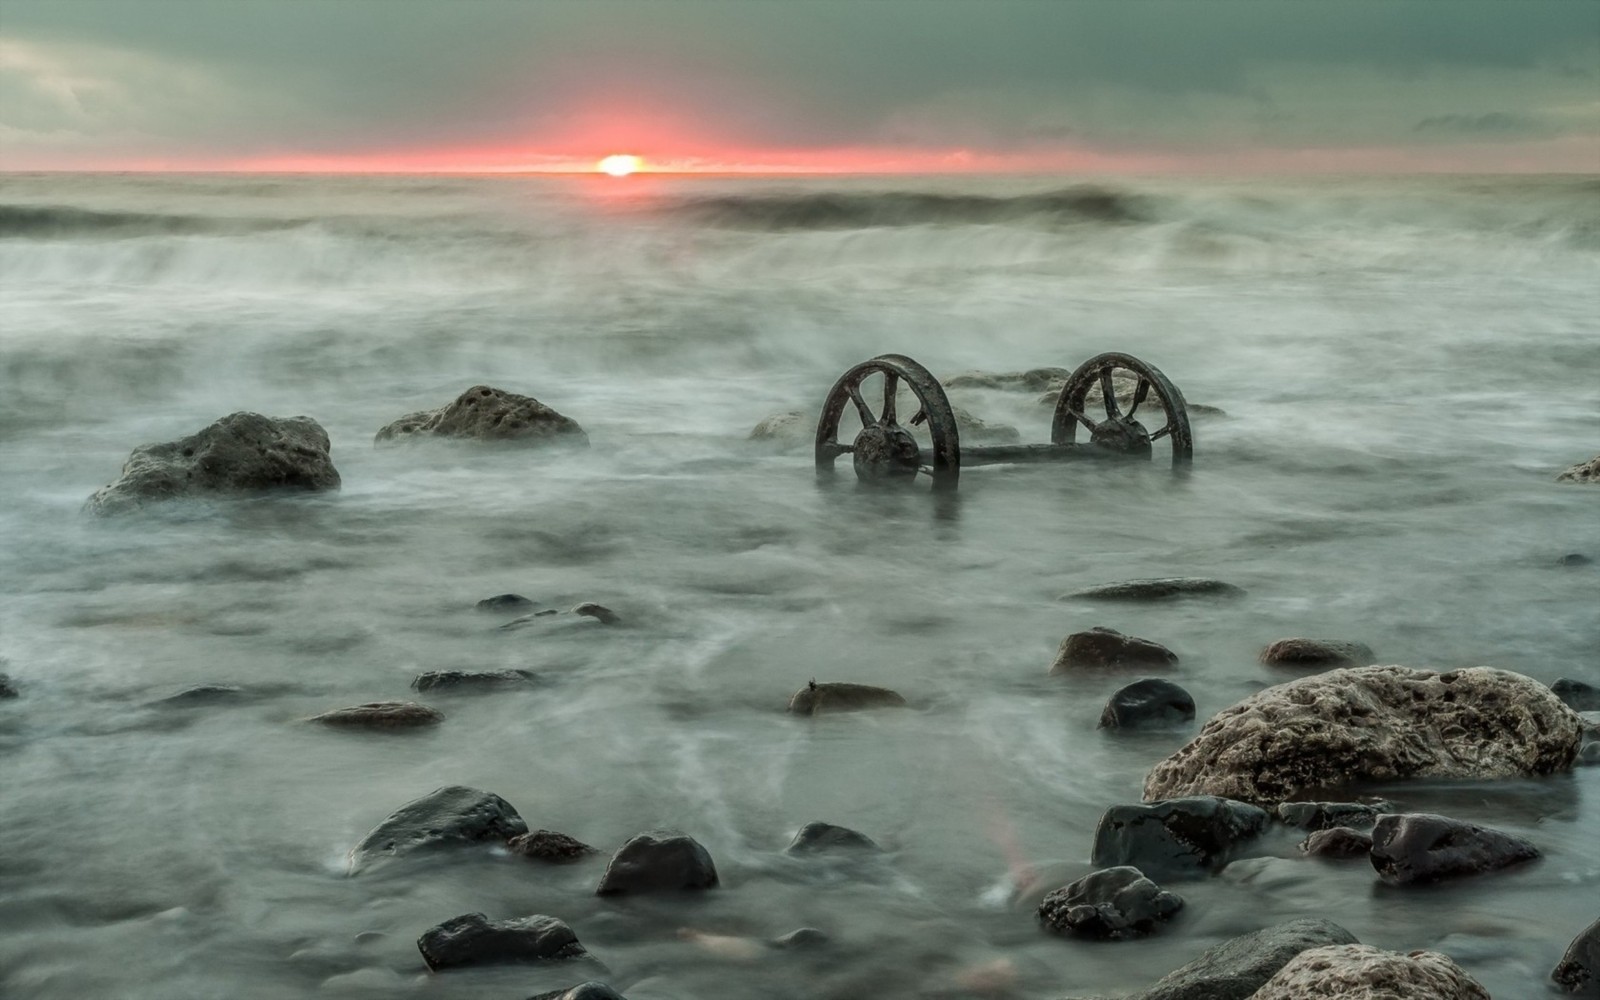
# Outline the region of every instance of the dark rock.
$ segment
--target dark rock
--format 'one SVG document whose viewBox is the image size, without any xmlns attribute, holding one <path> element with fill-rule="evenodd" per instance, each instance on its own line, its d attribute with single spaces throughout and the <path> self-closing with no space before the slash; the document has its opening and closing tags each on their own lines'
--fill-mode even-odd
<svg viewBox="0 0 1600 1000">
<path fill-rule="evenodd" d="M 1071 634 L 1063 640 L 1050 670 L 1050 674 L 1059 674 L 1082 668 L 1136 668 L 1172 666 L 1178 663 L 1178 656 L 1165 647 L 1153 641 L 1123 634 L 1110 628 L 1095 627 L 1090 630 Z"/>
<path fill-rule="evenodd" d="M 1600 688 L 1587 683 L 1567 678 L 1560 678 L 1551 685 L 1551 690 L 1567 706 L 1577 712 L 1600 711 Z"/>
<path fill-rule="evenodd" d="M 1589 460 L 1575 465 L 1565 470 L 1556 477 L 1556 481 L 1563 482 L 1595 483 L 1600 481 L 1600 454 Z"/>
<path fill-rule="evenodd" d="M 515 611 L 533 607 L 535 603 L 522 595 L 511 593 L 506 593 L 483 599 L 477 602 L 475 607 L 478 611 L 489 612 L 498 612 Z"/>
<path fill-rule="evenodd" d="M 181 497 L 239 495 L 273 491 L 322 491 L 339 489 L 341 478 L 331 462 L 329 437 L 320 425 L 309 417 L 271 418 L 248 412 L 238 412 L 222 418 L 190 437 L 167 443 L 141 445 L 131 453 L 118 480 L 91 495 L 84 508 L 92 513 L 105 514 L 141 507 L 145 503 Z"/>
<path fill-rule="evenodd" d="M 1370 828 L 1380 813 L 1393 811 L 1390 804 L 1384 801 L 1372 804 L 1356 802 L 1284 802 L 1277 806 L 1276 816 L 1288 826 L 1313 831 L 1342 827 Z"/>
<path fill-rule="evenodd" d="M 1063 599 L 1085 599 L 1137 601 L 1160 600 L 1191 596 L 1237 597 L 1246 593 L 1240 588 L 1220 580 L 1201 578 L 1158 578 L 1132 580 L 1100 585 L 1064 595 Z"/>
<path fill-rule="evenodd" d="M 1127 729 L 1174 725 L 1192 721 L 1195 716 L 1195 703 L 1189 693 L 1179 686 L 1163 679 L 1147 678 L 1121 688 L 1111 696 L 1101 715 L 1099 723 L 1100 728 Z"/>
<path fill-rule="evenodd" d="M 1040 392 L 1048 389 L 1058 393 L 1062 384 L 1072 375 L 1068 369 L 1053 367 L 1042 367 L 1019 372 L 1009 372 L 999 373 L 975 371 L 947 377 L 941 381 L 946 388 L 972 388 Z M 1130 400 L 1137 381 L 1127 377 L 1117 382 L 1127 381 L 1127 392 Z"/>
<path fill-rule="evenodd" d="M 234 685 L 206 684 L 189 687 L 174 694 L 157 700 L 155 704 L 177 707 L 188 707 L 232 703 L 244 700 L 249 696 L 244 688 Z"/>
<path fill-rule="evenodd" d="M 382 428 L 376 435 L 375 444 L 396 443 L 433 438 L 444 438 L 531 445 L 558 443 L 588 447 L 588 437 L 578 423 L 534 399 L 495 388 L 479 385 L 469 389 L 451 403 L 437 409 L 409 414 Z"/>
<path fill-rule="evenodd" d="M 786 853 L 795 854 L 837 850 L 854 851 L 881 851 L 881 847 L 867 836 L 854 830 L 819 821 L 815 821 L 802 826 L 786 849 Z"/>
<path fill-rule="evenodd" d="M 454 917 L 426 931 L 418 940 L 417 947 L 431 970 L 470 965 L 561 960 L 584 956 L 586 952 L 569 926 L 557 918 L 541 915 L 501 921 L 489 921 L 482 913 L 471 913 Z"/>
<path fill-rule="evenodd" d="M 1345 928 L 1324 918 L 1294 920 L 1234 938 L 1208 950 L 1197 959 L 1168 974 L 1148 990 L 1135 995 L 1136 1000 L 1247 1000 L 1296 956 L 1309 949 L 1332 945 L 1354 944 L 1357 940 Z"/>
<path fill-rule="evenodd" d="M 1449 878 L 1485 873 L 1536 858 L 1541 854 L 1528 840 L 1499 831 L 1433 814 L 1386 814 L 1379 817 L 1373 831 L 1370 856 L 1373 867 L 1384 880 L 1395 884 L 1425 883 Z"/>
<path fill-rule="evenodd" d="M 557 864 L 567 864 L 576 862 L 591 854 L 598 853 L 595 848 L 585 844 L 568 835 L 544 829 L 540 829 L 529 833 L 520 834 L 509 839 L 506 846 L 513 853 Z"/>
<path fill-rule="evenodd" d="M 1564 567 L 1580 567 L 1590 565 L 1595 561 L 1590 557 L 1581 553 L 1569 553 L 1564 555 L 1557 560 L 1558 564 Z"/>
<path fill-rule="evenodd" d="M 907 703 L 903 697 L 890 689 L 853 683 L 819 683 L 812 681 L 790 698 L 787 711 L 794 714 L 815 715 L 889 707 L 905 707 Z"/>
<path fill-rule="evenodd" d="M 1158 886 L 1135 867 L 1123 866 L 1094 872 L 1046 895 L 1038 908 L 1039 919 L 1056 932 L 1094 938 L 1120 938 L 1148 934 L 1183 907 L 1183 898 Z"/>
<path fill-rule="evenodd" d="M 452 670 L 423 672 L 411 682 L 411 688 L 419 692 L 440 691 L 488 690 L 527 686 L 537 683 L 537 675 L 527 670 L 510 669 L 501 671 L 479 672 L 468 672 Z"/>
<path fill-rule="evenodd" d="M 483 842 L 501 842 L 529 831 L 526 823 L 509 803 L 492 793 L 464 786 L 446 786 L 438 789 L 399 808 L 376 827 L 350 853 L 352 871 L 357 871 L 379 860 L 426 849 Z"/>
<path fill-rule="evenodd" d="M 1575 937 L 1550 975 L 1566 992 L 1589 998 L 1600 998 L 1600 920 L 1596 920 Z"/>
<path fill-rule="evenodd" d="M 1308 855 L 1332 858 L 1347 858 L 1365 856 L 1370 852 L 1372 845 L 1372 835 L 1347 827 L 1332 827 L 1313 831 L 1301 845 L 1301 850 Z"/>
<path fill-rule="evenodd" d="M 1356 782 L 1387 782 L 1414 777 L 1476 779 L 1549 774 L 1570 768 L 1579 748 L 1580 719 L 1543 684 L 1521 675 L 1484 666 L 1442 673 L 1396 666 L 1342 668 L 1297 679 L 1260 691 L 1211 718 L 1194 740 L 1154 767 L 1145 781 L 1146 801 L 1207 793 L 1257 803 L 1279 803 L 1308 791 Z"/>
<path fill-rule="evenodd" d="M 1438 952 L 1418 951 L 1402 954 L 1357 944 L 1349 944 L 1308 949 L 1295 956 L 1252 996 L 1251 1000 L 1375 1000 L 1379 998 L 1403 998 L 1407 1000 L 1490 1000 L 1490 994 L 1447 956 Z"/>
<path fill-rule="evenodd" d="M 614 612 L 599 604 L 591 602 L 583 602 L 570 609 L 572 614 L 594 618 L 606 625 L 618 624 L 620 620 Z"/>
<path fill-rule="evenodd" d="M 628 1000 L 606 984 L 596 981 L 587 981 L 564 991 L 560 990 L 538 994 L 528 1000 Z"/>
<path fill-rule="evenodd" d="M 1371 649 L 1362 643 L 1338 640 L 1313 639 L 1296 637 L 1277 640 L 1265 647 L 1259 655 L 1260 662 L 1267 665 L 1299 667 L 1328 667 L 1361 666 L 1373 663 L 1375 658 Z"/>
<path fill-rule="evenodd" d="M 1267 814 L 1255 806 L 1211 796 L 1197 796 L 1143 805 L 1119 805 L 1106 810 L 1097 827 L 1091 861 L 1098 866 L 1131 865 L 1155 875 L 1181 875 L 1223 868 L 1240 844 L 1257 836 L 1267 824 Z"/>
<path fill-rule="evenodd" d="M 772 947 L 782 949 L 805 950 L 825 946 L 831 942 L 831 937 L 821 930 L 811 927 L 801 927 L 769 942 Z"/>
<path fill-rule="evenodd" d="M 10 699 L 19 697 L 19 691 L 7 674 L 0 673 L 0 700 L 6 699 Z"/>
<path fill-rule="evenodd" d="M 596 890 L 599 895 L 630 893 L 709 889 L 718 885 L 718 876 L 712 860 L 705 848 L 692 838 L 680 833 L 656 831 L 636 835 L 612 856 Z"/>
<path fill-rule="evenodd" d="M 329 711 L 313 717 L 309 720 L 331 726 L 353 728 L 382 729 L 403 729 L 434 725 L 444 720 L 443 714 L 432 708 L 412 702 L 375 702 Z"/>
</svg>

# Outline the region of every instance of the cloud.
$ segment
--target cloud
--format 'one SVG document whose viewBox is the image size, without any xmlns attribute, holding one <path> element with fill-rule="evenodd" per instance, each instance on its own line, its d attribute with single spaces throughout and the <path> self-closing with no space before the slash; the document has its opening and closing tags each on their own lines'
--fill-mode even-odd
<svg viewBox="0 0 1600 1000">
<path fill-rule="evenodd" d="M 1454 113 L 1430 116 L 1417 122 L 1412 131 L 1421 134 L 1467 135 L 1474 136 L 1502 136 L 1510 138 L 1553 135 L 1557 131 L 1534 116 L 1497 111 L 1473 115 Z"/>
</svg>

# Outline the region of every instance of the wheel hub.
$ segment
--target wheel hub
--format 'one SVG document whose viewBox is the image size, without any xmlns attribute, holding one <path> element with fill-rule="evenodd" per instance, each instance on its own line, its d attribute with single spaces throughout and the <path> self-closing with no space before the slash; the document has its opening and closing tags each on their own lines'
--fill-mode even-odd
<svg viewBox="0 0 1600 1000">
<path fill-rule="evenodd" d="M 1145 427 L 1136 420 L 1125 417 L 1119 417 L 1104 421 L 1094 427 L 1091 433 L 1090 444 L 1108 450 L 1135 456 L 1150 457 L 1152 450 L 1151 440 Z"/>
<path fill-rule="evenodd" d="M 863 429 L 854 440 L 853 465 L 859 479 L 871 481 L 908 480 L 915 477 L 922 464 L 920 448 L 910 433 L 897 425 L 875 424 Z"/>
</svg>

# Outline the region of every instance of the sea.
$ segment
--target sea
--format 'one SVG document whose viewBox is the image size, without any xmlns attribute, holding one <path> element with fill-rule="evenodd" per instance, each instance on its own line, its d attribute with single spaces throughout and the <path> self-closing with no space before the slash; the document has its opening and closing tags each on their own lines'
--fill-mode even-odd
<svg viewBox="0 0 1600 1000">
<path fill-rule="evenodd" d="M 1216 875 L 1167 883 L 1188 905 L 1157 934 L 1125 942 L 1070 940 L 1042 930 L 1034 912 L 1044 893 L 1088 872 L 1096 824 L 1107 807 L 1140 801 L 1143 775 L 1215 712 L 1296 672 L 1256 662 L 1264 644 L 1291 635 L 1362 641 L 1381 663 L 1440 669 L 1479 665 L 1600 684 L 1600 492 L 1555 476 L 1600 451 L 1600 178 L 1579 176 L 1310 178 L 367 176 L 4 174 L 0 191 L 0 658 L 21 696 L 0 702 L 0 995 L 9 998 L 515 998 L 600 979 L 633 1000 L 1055 997 L 1134 992 L 1229 937 L 1302 916 L 1329 917 L 1382 949 L 1444 951 L 1501 1000 L 1550 997 L 1549 971 L 1600 900 L 1600 766 L 1537 780 L 1359 790 L 1528 837 L 1544 856 L 1515 870 L 1420 889 L 1383 886 L 1366 863 L 1306 859 L 1282 829 Z M 749 440 L 759 421 L 792 410 L 811 420 L 842 371 L 885 352 L 911 356 L 938 376 L 1075 366 L 1110 350 L 1156 365 L 1193 405 L 1193 467 L 1177 476 L 1165 460 L 967 466 L 955 493 L 860 487 L 849 474 L 819 482 L 809 440 Z M 171 502 L 108 518 L 81 509 L 141 443 L 176 440 L 235 410 L 314 418 L 328 431 L 339 492 Z M 421 856 L 350 875 L 347 851 L 400 805 L 447 784 L 496 792 L 527 820 L 600 849 L 581 864 L 548 867 L 489 845 Z M 1192 725 L 1130 733 L 1096 728 L 1107 697 L 1141 672 L 1048 673 L 1063 637 L 1098 625 L 1167 644 L 1200 714 Z M 377 429 L 482 384 L 535 397 L 583 425 L 588 450 L 493 448 L 455 442 L 377 449 Z M 570 923 L 591 960 L 427 972 L 414 941 L 433 924 L 473 911 L 498 919 L 546 913 Z M 690 896 L 597 897 L 608 853 L 654 828 L 688 832 L 715 860 L 721 886 Z M 1051 409 L 1036 390 L 951 389 L 951 401 L 1027 443 L 1049 441 Z M 1170 576 L 1221 578 L 1245 594 L 1111 605 L 1068 596 L 1102 582 Z M 445 714 L 428 730 L 354 733 L 305 721 L 330 708 L 409 698 Z M 785 713 L 790 696 L 812 681 L 885 685 L 910 707 L 808 718 Z M 557 611 L 592 600 L 616 612 L 615 627 L 513 627 L 475 602 L 508 591 Z M 794 859 L 783 848 L 811 820 L 858 829 L 885 849 L 867 859 Z M 540 683 L 488 693 L 412 692 L 422 671 L 527 669 Z M 205 705 L 164 700 L 195 685 L 234 685 L 238 697 Z M 830 943 L 810 952 L 767 946 L 799 926 L 821 929 Z"/>
</svg>

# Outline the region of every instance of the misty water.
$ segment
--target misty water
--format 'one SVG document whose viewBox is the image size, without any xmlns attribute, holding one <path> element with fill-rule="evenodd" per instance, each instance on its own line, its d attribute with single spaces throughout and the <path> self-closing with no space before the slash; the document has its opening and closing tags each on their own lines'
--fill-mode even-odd
<svg viewBox="0 0 1600 1000">
<path fill-rule="evenodd" d="M 1170 884 L 1188 906 L 1164 931 L 1137 942 L 1089 943 L 1046 934 L 1033 914 L 1042 893 L 1087 872 L 1094 826 L 1106 806 L 1138 801 L 1144 773 L 1219 710 L 1288 674 L 1254 662 L 1261 645 L 1291 634 L 1362 640 L 1385 662 L 1442 669 L 1483 664 L 1600 684 L 1600 573 L 1560 558 L 1600 552 L 1595 488 L 1552 481 L 1600 441 L 1600 186 L 1568 178 L 1063 183 L 1057 179 L 292 178 L 11 175 L 0 181 L 0 651 L 22 697 L 0 703 L 0 992 L 9 998 L 521 997 L 599 977 L 635 1000 L 1073 995 L 1137 990 L 1224 938 L 1299 916 L 1328 916 L 1380 948 L 1444 950 L 1503 1000 L 1547 995 L 1547 973 L 1600 899 L 1600 767 L 1529 782 L 1389 788 L 1391 800 L 1528 836 L 1545 856 L 1516 870 L 1428 889 L 1384 888 L 1366 864 L 1303 860 L 1286 831 L 1216 877 Z M 1075 365 L 1111 349 L 1157 364 L 1195 405 L 1195 466 L 1178 478 L 1160 461 L 966 469 L 957 495 L 818 486 L 809 450 L 746 440 L 755 423 L 782 410 L 817 411 L 837 375 L 874 354 L 904 352 L 939 374 Z M 175 440 L 234 410 L 315 417 L 330 433 L 341 492 L 162 506 L 104 519 L 79 510 L 139 443 Z M 347 873 L 345 852 L 398 805 L 449 783 L 498 792 L 528 820 L 601 848 L 587 863 L 549 867 L 485 846 Z M 577 452 L 437 446 L 374 449 L 377 428 L 482 383 L 532 395 L 582 423 L 593 447 Z M 1048 677 L 1061 638 L 1099 624 L 1166 643 L 1183 658 L 1171 674 L 1199 703 L 1196 725 L 1134 736 L 1095 728 L 1107 695 L 1143 674 Z M 596 962 L 426 972 L 414 942 L 430 925 L 466 912 L 564 918 Z M 665 827 L 693 834 L 714 856 L 722 887 L 696 896 L 596 898 L 606 855 L 638 831 Z M 1061 598 L 1092 584 L 1146 576 L 1216 576 L 1248 591 L 1241 599 L 1110 605 Z M 388 735 L 327 729 L 304 720 L 329 708 L 413 697 L 446 713 L 439 727 Z M 552 609 L 595 600 L 617 611 L 620 625 L 502 630 L 474 602 L 510 590 Z M 911 709 L 797 719 L 783 708 L 810 679 L 888 685 Z M 781 850 L 812 819 L 854 827 L 888 848 L 871 863 L 797 862 Z M 1051 413 L 1031 392 L 952 390 L 954 403 L 1045 441 Z M 533 670 L 545 683 L 511 692 L 415 695 L 407 685 L 425 670 Z M 252 696 L 236 704 L 176 707 L 158 701 L 197 684 L 238 684 Z M 749 946 L 804 925 L 834 940 L 810 954 Z"/>
</svg>

